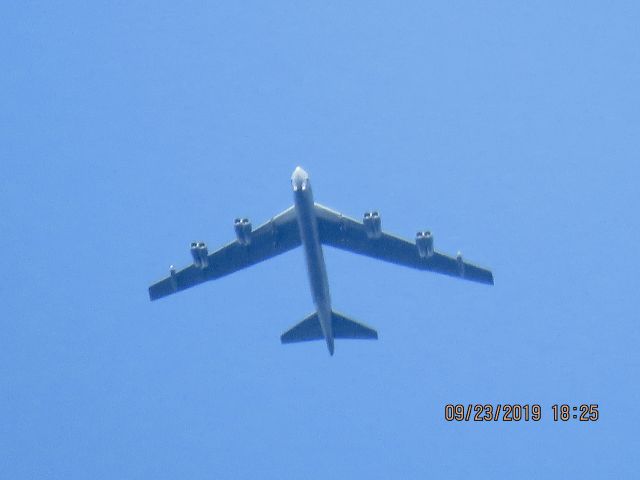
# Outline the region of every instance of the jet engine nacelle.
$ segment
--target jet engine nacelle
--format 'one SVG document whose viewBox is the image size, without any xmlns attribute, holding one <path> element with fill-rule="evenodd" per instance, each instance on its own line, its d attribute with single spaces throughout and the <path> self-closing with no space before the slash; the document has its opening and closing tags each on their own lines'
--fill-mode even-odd
<svg viewBox="0 0 640 480">
<path fill-rule="evenodd" d="M 194 261 L 194 265 L 199 268 L 206 268 L 208 265 L 208 250 L 206 244 L 203 242 L 192 242 L 191 245 L 190 250 Z"/>
<path fill-rule="evenodd" d="M 251 240 L 252 225 L 249 219 L 243 218 L 245 219 L 236 218 L 234 221 L 234 227 L 237 238 L 239 244 L 246 246 L 250 244 Z"/>
<path fill-rule="evenodd" d="M 434 241 L 431 232 L 427 231 L 419 231 L 416 235 L 416 244 L 419 254 L 421 258 L 427 258 L 431 257 L 434 253 Z"/>
<path fill-rule="evenodd" d="M 381 226 L 381 220 L 380 216 L 378 212 L 374 211 L 375 212 L 366 212 L 364 215 L 363 222 L 368 238 L 372 239 L 376 239 L 381 237 L 382 233 Z"/>
</svg>

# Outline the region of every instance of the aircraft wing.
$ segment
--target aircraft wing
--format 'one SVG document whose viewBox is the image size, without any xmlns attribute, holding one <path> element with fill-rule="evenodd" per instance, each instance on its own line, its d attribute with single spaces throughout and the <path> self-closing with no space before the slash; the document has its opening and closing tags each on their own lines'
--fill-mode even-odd
<svg viewBox="0 0 640 480">
<path fill-rule="evenodd" d="M 320 240 L 323 244 L 397 264 L 422 270 L 426 270 L 481 283 L 493 285 L 493 276 L 491 271 L 467 262 L 460 257 L 454 257 L 434 251 L 432 256 L 423 258 L 419 254 L 416 243 L 382 232 L 378 238 L 369 238 L 364 224 L 316 203 L 315 206 Z"/>
<path fill-rule="evenodd" d="M 251 242 L 247 245 L 243 245 L 236 240 L 207 255 L 206 267 L 193 264 L 178 271 L 172 270 L 169 276 L 148 287 L 151 300 L 155 300 L 210 280 L 214 280 L 278 255 L 299 246 L 301 242 L 294 207 L 292 206 L 251 232 L 250 236 Z"/>
</svg>

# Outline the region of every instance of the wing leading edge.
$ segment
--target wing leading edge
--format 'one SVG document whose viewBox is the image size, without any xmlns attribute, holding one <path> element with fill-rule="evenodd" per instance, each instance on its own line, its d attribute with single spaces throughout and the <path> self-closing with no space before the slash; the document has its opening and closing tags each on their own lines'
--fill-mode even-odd
<svg viewBox="0 0 640 480">
<path fill-rule="evenodd" d="M 237 239 L 208 255 L 204 267 L 193 264 L 179 271 L 172 270 L 169 276 L 155 283 L 149 287 L 149 296 L 152 301 L 186 289 L 204 282 L 222 277 L 286 252 L 300 245 L 301 243 L 294 207 L 292 206 L 259 227 L 250 234 L 251 242 L 247 245 L 243 245 Z"/>
<path fill-rule="evenodd" d="M 384 232 L 376 238 L 369 238 L 365 224 L 316 203 L 316 214 L 318 221 L 318 227 L 321 243 L 355 253 L 421 270 L 426 270 L 481 283 L 493 285 L 493 276 L 491 271 L 467 262 L 460 257 L 454 257 L 434 251 L 430 257 L 421 257 L 415 243 Z"/>
</svg>

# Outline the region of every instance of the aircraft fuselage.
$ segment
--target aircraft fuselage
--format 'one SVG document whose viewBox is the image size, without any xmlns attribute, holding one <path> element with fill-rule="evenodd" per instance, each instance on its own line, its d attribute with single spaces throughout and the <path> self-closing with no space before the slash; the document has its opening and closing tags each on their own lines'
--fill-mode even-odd
<svg viewBox="0 0 640 480">
<path fill-rule="evenodd" d="M 292 182 L 296 212 L 301 240 L 305 254 L 313 301 L 316 307 L 320 324 L 330 353 L 334 353 L 334 339 L 332 329 L 332 312 L 327 273 L 321 243 L 319 238 L 317 221 L 315 213 L 313 196 L 308 174 L 298 166 L 292 176 Z"/>
</svg>

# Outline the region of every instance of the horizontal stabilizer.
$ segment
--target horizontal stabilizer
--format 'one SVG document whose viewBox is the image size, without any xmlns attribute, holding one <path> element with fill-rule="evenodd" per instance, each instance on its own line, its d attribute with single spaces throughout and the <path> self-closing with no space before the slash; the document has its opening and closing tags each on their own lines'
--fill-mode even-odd
<svg viewBox="0 0 640 480">
<path fill-rule="evenodd" d="M 377 339 L 378 337 L 377 331 L 365 325 L 350 319 L 336 312 L 332 312 L 332 325 L 334 338 L 339 339 Z"/>
<path fill-rule="evenodd" d="M 281 343 L 285 344 L 325 339 L 319 322 L 317 313 L 313 313 L 307 317 L 302 321 L 281 335 Z"/>
<path fill-rule="evenodd" d="M 374 329 L 350 319 L 336 312 L 332 312 L 332 328 L 333 338 L 340 339 L 378 339 L 378 334 Z M 282 344 L 317 340 L 321 340 L 325 338 L 316 312 L 307 317 L 302 321 L 284 333 L 281 337 Z"/>
</svg>

